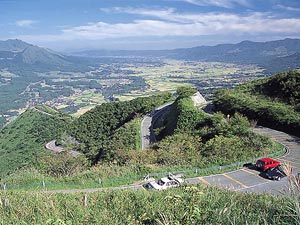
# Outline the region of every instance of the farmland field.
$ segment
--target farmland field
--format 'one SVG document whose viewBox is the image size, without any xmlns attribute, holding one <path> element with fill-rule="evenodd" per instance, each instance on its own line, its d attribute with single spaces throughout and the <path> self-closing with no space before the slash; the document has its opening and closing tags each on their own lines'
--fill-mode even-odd
<svg viewBox="0 0 300 225">
<path fill-rule="evenodd" d="M 0 120 L 13 118 L 25 109 L 38 104 L 47 104 L 77 117 L 95 106 L 105 102 L 130 100 L 137 97 L 152 95 L 164 91 L 174 92 L 179 86 L 186 85 L 192 85 L 198 88 L 203 95 L 209 99 L 213 90 L 222 87 L 231 87 L 258 77 L 264 76 L 264 70 L 254 65 L 241 65 L 229 63 L 189 61 L 184 61 L 154 58 L 130 59 L 116 60 L 110 63 L 102 63 L 86 72 L 68 72 L 54 71 L 48 72 L 30 73 L 29 78 L 20 76 L 4 70 L 0 71 L 1 84 L 15 92 L 12 101 L 5 100 L 6 105 L 1 111 Z M 15 82 L 18 79 L 19 84 Z"/>
<path fill-rule="evenodd" d="M 132 91 L 122 95 L 114 95 L 122 100 L 125 95 L 128 99 L 130 95 L 134 96 L 142 96 L 164 91 L 174 91 L 179 86 L 192 84 L 198 88 L 202 92 L 209 95 L 213 89 L 222 86 L 222 87 L 226 86 L 231 87 L 259 76 L 263 76 L 263 70 L 253 65 L 241 65 L 224 63 L 214 62 L 199 62 L 189 61 L 165 60 L 160 66 L 150 65 L 145 65 L 138 67 L 134 67 L 134 64 L 124 68 L 126 70 L 133 71 L 134 76 L 139 76 L 143 78 L 148 86 L 147 90 Z"/>
</svg>

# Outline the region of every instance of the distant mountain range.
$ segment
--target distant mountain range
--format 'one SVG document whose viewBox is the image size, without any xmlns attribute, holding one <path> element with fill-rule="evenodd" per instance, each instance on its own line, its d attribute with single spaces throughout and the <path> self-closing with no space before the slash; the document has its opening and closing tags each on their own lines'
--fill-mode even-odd
<svg viewBox="0 0 300 225">
<path fill-rule="evenodd" d="M 20 40 L 16 39 L 14 40 L 0 41 L 0 68 L 7 68 L 13 70 L 23 70 L 46 71 L 56 70 L 65 71 L 63 70 L 71 71 L 86 70 L 88 66 L 93 65 L 111 57 L 153 57 L 168 58 L 182 60 L 193 60 L 211 62 L 209 61 L 230 63 L 249 64 L 256 64 L 266 69 L 271 73 L 286 70 L 300 68 L 300 39 L 287 39 L 275 41 L 263 42 L 244 41 L 237 44 L 222 44 L 214 46 L 201 46 L 190 48 L 186 48 L 170 50 L 137 50 L 133 51 L 125 50 L 92 50 L 73 53 L 70 57 L 54 51 L 29 44 Z"/>
<path fill-rule="evenodd" d="M 214 61 L 247 62 L 249 63 L 260 62 L 268 59 L 288 56 L 300 51 L 300 39 L 285 39 L 283 40 L 264 42 L 258 42 L 244 41 L 237 44 L 222 44 L 214 46 L 201 46 L 190 48 L 185 48 L 170 50 L 136 50 L 132 51 L 128 50 L 94 50 L 77 52 L 72 55 L 95 57 L 122 56 L 145 56 L 162 57 L 189 60 Z"/>
<path fill-rule="evenodd" d="M 257 64 L 268 69 L 271 72 L 277 72 L 278 70 L 273 71 L 272 65 L 275 63 L 281 62 L 281 68 L 278 68 L 279 65 L 275 65 L 277 69 L 283 70 L 300 68 L 299 56 L 296 55 L 300 53 L 300 39 L 286 39 L 282 40 L 265 42 L 260 42 L 244 41 L 237 44 L 222 44 L 214 46 L 203 46 L 188 48 L 169 50 L 129 51 L 118 51 L 98 50 L 86 51 L 74 53 L 74 55 L 80 56 L 99 57 L 114 57 L 118 56 L 125 57 L 129 56 L 150 57 L 159 57 L 186 60 L 213 61 L 232 63 L 253 64 Z"/>
</svg>

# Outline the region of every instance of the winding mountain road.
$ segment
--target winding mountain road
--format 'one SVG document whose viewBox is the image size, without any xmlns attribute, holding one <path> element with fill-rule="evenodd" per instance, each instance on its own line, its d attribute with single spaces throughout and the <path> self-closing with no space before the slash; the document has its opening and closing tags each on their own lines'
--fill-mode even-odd
<svg viewBox="0 0 300 225">
<path fill-rule="evenodd" d="M 236 191 L 245 192 L 254 192 L 261 193 L 265 192 L 277 195 L 283 194 L 288 188 L 288 180 L 286 177 L 278 181 L 269 180 L 264 177 L 265 174 L 250 167 L 244 167 L 244 168 L 237 170 L 220 174 L 199 177 L 189 178 L 185 179 L 187 183 L 196 184 L 200 183 L 204 185 L 212 185 Z M 288 134 L 283 132 L 263 127 L 256 127 L 254 131 L 263 135 L 267 136 L 276 141 L 284 145 L 287 149 L 287 153 L 277 159 L 280 161 L 289 164 L 293 169 L 293 174 L 296 174 L 300 172 L 300 138 Z M 153 125 L 157 119 L 171 108 L 171 103 L 170 103 L 158 108 L 149 115 L 145 116 L 141 124 L 141 131 L 142 145 L 143 149 L 149 148 L 149 144 L 155 142 L 155 137 L 153 133 Z M 124 189 L 142 189 L 142 184 L 137 184 L 135 185 L 124 185 L 119 187 L 105 188 L 80 189 L 68 190 L 60 190 L 50 191 L 48 192 L 63 193 L 86 192 L 93 192 L 111 189 L 109 190 Z M 62 151 L 58 148 L 52 148 L 53 144 L 53 141 L 48 143 L 48 147 L 54 151 Z"/>
<path fill-rule="evenodd" d="M 53 140 L 45 144 L 45 147 L 46 149 L 56 153 L 60 153 L 65 151 L 65 149 L 61 147 L 56 145 L 56 140 Z M 72 155 L 75 156 L 82 155 L 82 153 L 77 151 L 72 150 L 68 150 L 67 152 Z"/>
<path fill-rule="evenodd" d="M 266 179 L 259 171 L 252 169 L 244 167 L 244 168 L 237 170 L 225 173 L 207 176 L 188 178 L 187 177 L 186 182 L 192 184 L 196 184 L 200 183 L 204 185 L 213 185 L 232 190 L 237 191 L 243 192 L 270 193 L 275 195 L 279 195 L 284 194 L 288 186 L 288 182 L 287 178 L 284 178 L 279 181 L 275 181 Z M 296 174 L 300 172 L 300 138 L 278 131 L 267 128 L 261 127 L 255 128 L 255 132 L 257 132 L 267 136 L 285 145 L 288 150 L 286 154 L 277 159 L 285 163 L 289 163 L 293 169 L 293 173 Z M 66 190 L 62 190 L 44 191 L 50 193 L 88 193 L 107 190 L 137 189 L 141 189 L 143 188 L 141 184 L 134 185 L 124 185 L 119 187 L 103 188 L 78 189 Z"/>
</svg>

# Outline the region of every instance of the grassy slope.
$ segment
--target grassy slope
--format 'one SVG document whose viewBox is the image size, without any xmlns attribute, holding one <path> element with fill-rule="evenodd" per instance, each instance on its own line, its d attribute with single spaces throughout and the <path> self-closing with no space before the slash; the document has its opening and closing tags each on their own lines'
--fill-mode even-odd
<svg viewBox="0 0 300 225">
<path fill-rule="evenodd" d="M 81 182 L 91 182 L 94 186 L 97 182 L 98 178 L 105 179 L 109 178 L 108 183 L 115 182 L 119 184 L 131 183 L 139 179 L 141 175 L 154 172 L 163 168 L 169 171 L 176 171 L 179 165 L 175 164 L 165 167 L 159 164 L 161 156 L 169 157 L 168 153 L 166 156 L 161 152 L 152 151 L 145 154 L 136 150 L 140 150 L 140 117 L 136 117 L 112 132 L 110 138 L 107 142 L 105 147 L 110 150 L 109 155 L 107 155 L 107 161 L 114 162 L 129 163 L 128 168 L 120 166 L 119 170 L 127 170 L 128 177 L 123 174 L 115 173 L 100 173 L 96 170 L 90 171 L 88 177 L 82 174 L 76 174 L 65 179 L 59 179 L 49 176 L 42 178 L 42 173 L 30 173 L 25 172 L 22 179 L 18 176 L 19 172 L 11 176 L 3 178 L 3 181 L 10 185 L 26 185 L 31 183 L 40 185 L 42 179 L 48 183 Z M 41 149 L 46 142 L 60 136 L 64 127 L 64 122 L 60 118 L 63 116 L 58 112 L 47 106 L 38 106 L 37 109 L 55 116 L 48 116 L 37 111 L 29 110 L 22 115 L 17 120 L 2 131 L 1 141 L 2 147 L 1 153 L 2 153 L 1 159 L 5 160 L 2 165 L 1 172 L 4 174 L 23 166 L 32 164 L 35 160 L 36 153 Z M 201 112 L 194 107 L 190 100 L 186 106 L 183 104 L 180 108 L 186 108 L 185 114 L 191 115 L 202 116 Z M 193 167 L 199 168 L 208 167 L 215 165 L 220 165 L 215 162 L 202 160 L 202 164 L 198 165 L 184 164 L 180 170 Z M 171 144 L 167 142 L 168 148 L 173 148 Z M 181 146 L 181 144 L 174 143 L 176 147 Z M 255 150 L 250 158 L 254 158 Z M 192 118 L 192 122 L 199 120 Z M 260 156 L 264 153 L 256 152 Z M 232 158 L 228 163 L 233 163 Z M 192 129 L 196 125 L 192 123 Z M 9 154 L 3 154 L 6 150 Z M 186 128 L 191 126 L 183 125 Z M 199 156 L 192 155 L 194 158 Z M 95 113 L 91 118 L 95 117 Z"/>
<path fill-rule="evenodd" d="M 46 142 L 59 137 L 68 119 L 66 118 L 62 119 L 61 115 L 45 106 L 46 107 L 39 107 L 39 110 L 45 111 L 53 116 L 48 115 L 34 109 L 30 109 L 22 114 L 14 121 L 0 131 L 0 175 L 4 175 L 14 171 L 19 168 L 34 164 L 36 160 L 36 153 L 41 150 Z"/>
<path fill-rule="evenodd" d="M 200 186 L 178 188 L 161 192 L 138 190 L 108 191 L 86 194 L 86 205 L 84 194 L 57 194 L 10 192 L 0 192 L 0 198 L 2 202 L 9 201 L 9 206 L 0 203 L 0 224 L 108 224 L 216 224 L 297 224 L 297 218 L 293 218 L 294 214 L 292 202 L 287 197 L 282 198 L 266 195 L 246 194 L 222 190 L 212 187 L 208 187 Z"/>
</svg>

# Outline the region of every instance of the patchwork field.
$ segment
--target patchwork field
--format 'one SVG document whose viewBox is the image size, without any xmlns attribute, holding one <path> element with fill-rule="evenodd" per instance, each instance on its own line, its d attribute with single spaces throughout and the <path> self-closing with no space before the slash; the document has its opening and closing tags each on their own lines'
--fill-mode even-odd
<svg viewBox="0 0 300 225">
<path fill-rule="evenodd" d="M 33 72 L 28 74 L 29 78 L 26 80 L 16 74 L 11 73 L 5 70 L 0 71 L 0 77 L 1 85 L 6 88 L 15 89 L 14 95 L 10 96 L 11 100 L 3 99 L 6 105 L 1 112 L 2 113 L 1 120 L 13 118 L 26 108 L 39 104 L 47 104 L 77 117 L 95 106 L 103 103 L 117 100 L 122 101 L 130 100 L 137 97 L 147 96 L 166 91 L 174 92 L 179 86 L 186 85 L 192 85 L 196 87 L 209 99 L 213 90 L 222 87 L 231 87 L 258 77 L 264 76 L 263 69 L 253 65 L 241 65 L 229 63 L 211 62 L 185 61 L 150 58 L 144 59 L 123 59 L 119 62 L 103 63 L 87 72 L 68 72 L 54 71 L 42 73 L 37 73 Z M 18 83 L 14 82 L 18 79 Z"/>
<path fill-rule="evenodd" d="M 123 70 L 133 71 L 134 76 L 138 76 L 143 78 L 148 86 L 148 88 L 144 90 L 131 91 L 131 92 L 119 95 L 113 95 L 121 100 L 126 100 L 138 96 L 150 95 L 158 92 L 167 91 L 175 91 L 179 86 L 186 85 L 194 85 L 202 92 L 208 95 L 210 94 L 212 90 L 218 87 L 229 86 L 231 87 L 250 80 L 256 77 L 263 76 L 263 70 L 253 65 L 241 65 L 224 63 L 214 62 L 190 62 L 174 60 L 165 60 L 161 65 L 145 65 L 138 67 L 130 65 Z"/>
</svg>

